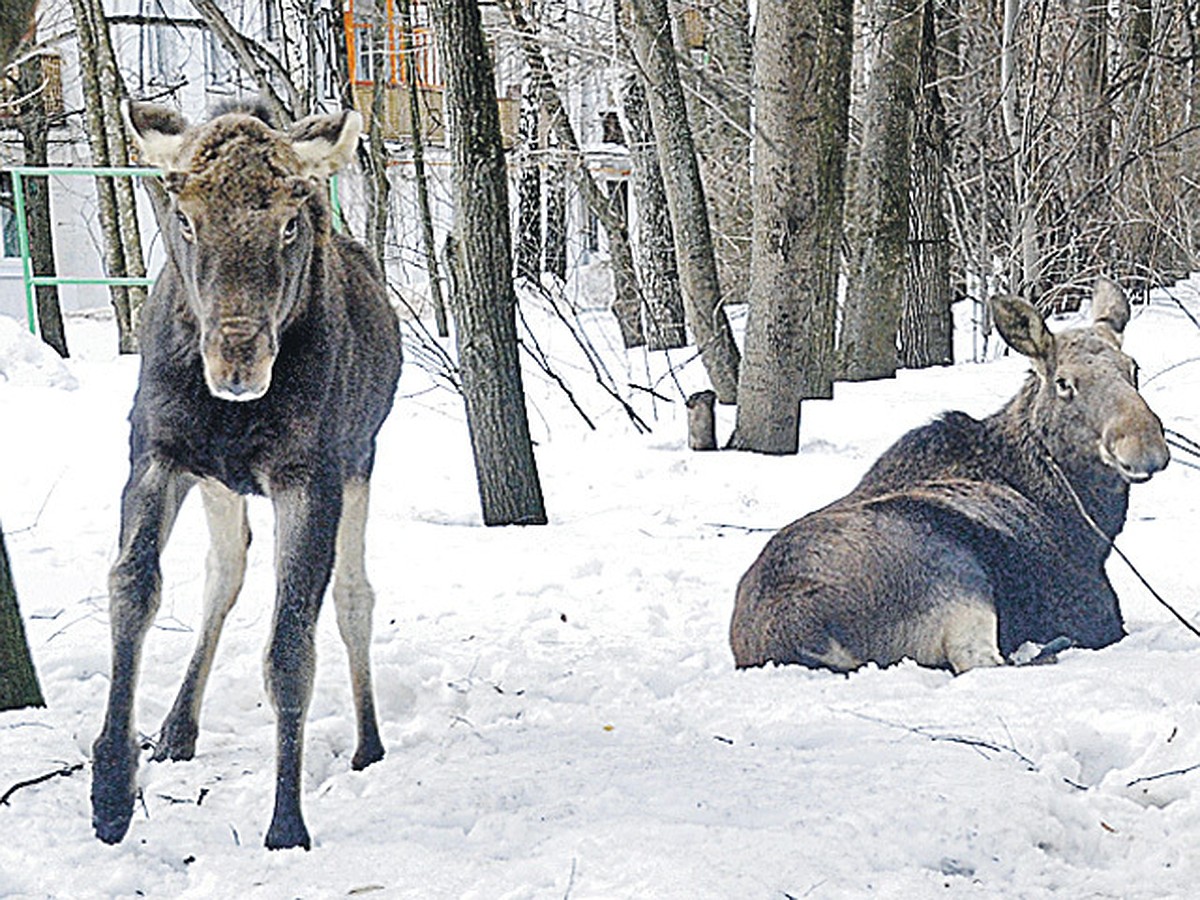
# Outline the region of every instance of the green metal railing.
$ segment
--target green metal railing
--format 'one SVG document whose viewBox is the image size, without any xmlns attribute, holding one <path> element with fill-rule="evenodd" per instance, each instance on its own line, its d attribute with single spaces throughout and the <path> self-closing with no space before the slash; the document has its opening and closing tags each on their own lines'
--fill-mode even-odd
<svg viewBox="0 0 1200 900">
<path fill-rule="evenodd" d="M 37 334 L 35 291 L 36 286 L 57 285 L 151 286 L 156 279 L 149 277 L 38 276 L 33 274 L 29 246 L 29 236 L 25 213 L 24 177 L 59 176 L 115 177 L 156 177 L 162 174 L 161 169 L 146 167 L 115 167 L 17 166 L 3 170 L 10 173 L 12 180 L 14 214 L 18 230 L 18 244 L 22 266 L 22 277 L 26 300 L 28 326 L 31 333 Z M 336 175 L 329 178 L 330 201 L 333 227 L 340 232 L 344 230 L 344 222 L 339 193 L 338 179 Z"/>
<path fill-rule="evenodd" d="M 46 285 L 148 286 L 154 284 L 155 278 L 58 276 L 38 276 L 33 274 L 29 246 L 29 237 L 25 212 L 24 177 L 59 176 L 111 177 L 154 177 L 162 174 L 160 169 L 143 167 L 110 167 L 18 166 L 7 169 L 12 179 L 14 214 L 18 231 L 18 243 L 22 267 L 22 277 L 26 300 L 27 320 L 30 332 L 36 334 L 36 318 L 35 287 Z"/>
</svg>

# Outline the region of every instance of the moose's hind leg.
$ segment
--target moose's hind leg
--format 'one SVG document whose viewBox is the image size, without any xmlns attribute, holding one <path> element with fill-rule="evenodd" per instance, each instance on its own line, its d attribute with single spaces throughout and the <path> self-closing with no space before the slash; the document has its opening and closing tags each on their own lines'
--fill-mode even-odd
<svg viewBox="0 0 1200 900">
<path fill-rule="evenodd" d="M 946 665 L 957 675 L 974 668 L 999 666 L 1005 664 L 998 645 L 998 622 L 992 586 L 987 573 L 972 553 L 956 541 L 935 535 L 922 541 L 921 552 L 925 554 L 921 569 L 928 580 L 927 588 L 917 605 L 927 611 L 918 619 L 920 635 L 915 644 L 922 649 L 915 657 L 923 664 Z"/>
<path fill-rule="evenodd" d="M 955 604 L 944 610 L 943 629 L 943 644 L 946 662 L 956 675 L 974 668 L 999 666 L 1005 664 L 997 645 L 997 619 L 995 611 L 991 604 L 980 600 Z"/>
<path fill-rule="evenodd" d="M 198 729 L 198 720 L 204 692 L 223 625 L 238 596 L 244 580 L 247 552 L 251 537 L 247 519 L 245 499 L 214 480 L 204 480 L 200 485 L 210 536 L 210 546 L 206 560 L 203 625 L 185 677 L 172 707 L 163 723 L 153 760 L 190 760 L 194 755 Z"/>
<path fill-rule="evenodd" d="M 348 652 L 352 688 L 356 709 L 358 745 L 351 764 L 358 771 L 383 758 L 385 751 L 379 735 L 373 695 L 370 661 L 370 646 L 375 595 L 365 572 L 365 530 L 369 499 L 369 481 L 356 478 L 346 482 L 343 493 L 343 510 L 337 536 L 333 591 L 339 630 Z"/>
</svg>

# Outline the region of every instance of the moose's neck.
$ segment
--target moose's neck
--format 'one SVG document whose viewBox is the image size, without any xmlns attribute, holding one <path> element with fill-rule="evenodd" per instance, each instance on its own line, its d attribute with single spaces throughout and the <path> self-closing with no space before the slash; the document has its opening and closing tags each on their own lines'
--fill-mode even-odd
<svg viewBox="0 0 1200 900">
<path fill-rule="evenodd" d="M 1036 415 L 1038 385 L 1036 379 L 1030 379 L 1018 394 L 994 418 L 1001 432 L 1016 446 L 1021 476 L 1036 493 L 1085 531 L 1091 533 L 1091 527 L 1078 510 L 1079 505 L 1110 541 L 1122 530 L 1127 515 L 1129 484 L 1110 467 L 1101 462 L 1093 447 L 1065 447 Z"/>
</svg>

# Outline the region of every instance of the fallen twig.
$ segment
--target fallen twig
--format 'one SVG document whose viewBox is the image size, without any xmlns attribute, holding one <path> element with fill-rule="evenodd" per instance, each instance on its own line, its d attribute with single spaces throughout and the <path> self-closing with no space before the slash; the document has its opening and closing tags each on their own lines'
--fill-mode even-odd
<svg viewBox="0 0 1200 900">
<path fill-rule="evenodd" d="M 1193 765 L 1178 769 L 1163 772 L 1152 775 L 1140 777 L 1128 782 L 1126 787 L 1132 787 L 1139 784 L 1158 780 L 1169 777 L 1187 774 L 1200 769 L 1200 763 Z"/>
<path fill-rule="evenodd" d="M 57 777 L 68 777 L 83 768 L 83 763 L 78 763 L 26 780 L 18 782 L 8 788 L 0 798 L 0 805 L 10 805 L 9 800 L 18 790 L 45 782 Z"/>
<path fill-rule="evenodd" d="M 960 744 L 971 747 L 981 752 L 986 751 L 1002 754 L 1008 754 L 1016 758 L 1031 772 L 1039 771 L 1037 764 L 1014 747 L 999 744 L 988 740 L 950 733 L 939 733 L 923 726 L 912 726 L 883 719 L 854 711 L 845 711 L 855 717 L 891 728 L 902 730 L 921 736 L 933 742 L 947 742 Z"/>
</svg>

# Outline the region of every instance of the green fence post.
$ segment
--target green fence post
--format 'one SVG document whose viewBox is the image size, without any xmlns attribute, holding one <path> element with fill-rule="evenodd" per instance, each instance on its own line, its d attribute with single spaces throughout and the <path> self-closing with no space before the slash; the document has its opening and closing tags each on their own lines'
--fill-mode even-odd
<svg viewBox="0 0 1200 900">
<path fill-rule="evenodd" d="M 111 277 L 73 277 L 37 276 L 33 273 L 25 211 L 23 176 L 47 176 L 47 191 L 49 191 L 49 176 L 136 177 L 156 177 L 163 173 L 157 168 L 127 166 L 123 167 L 17 166 L 8 169 L 12 179 L 14 202 L 14 215 L 17 221 L 19 249 L 22 263 L 22 278 L 26 299 L 28 327 L 31 333 L 37 334 L 35 287 L 45 285 L 151 286 L 155 278 Z"/>
<path fill-rule="evenodd" d="M 28 328 L 32 334 L 37 334 L 32 265 L 29 249 L 29 238 L 25 210 L 22 170 L 14 169 L 11 174 L 14 203 L 14 215 L 17 221 L 19 251 L 21 255 L 23 285 L 26 297 L 27 317 Z"/>
</svg>

